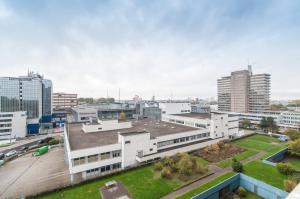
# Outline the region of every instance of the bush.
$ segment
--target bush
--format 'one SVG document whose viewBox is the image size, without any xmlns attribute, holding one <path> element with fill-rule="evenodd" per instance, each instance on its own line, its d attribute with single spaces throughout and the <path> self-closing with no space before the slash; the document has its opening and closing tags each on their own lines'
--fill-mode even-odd
<svg viewBox="0 0 300 199">
<path fill-rule="evenodd" d="M 49 141 L 49 145 L 54 145 L 59 144 L 59 140 L 55 139 L 53 139 Z"/>
<path fill-rule="evenodd" d="M 178 163 L 178 167 L 179 173 L 183 175 L 190 176 L 192 174 L 193 170 L 193 166 L 194 166 L 192 161 L 191 160 L 188 156 L 184 156 Z"/>
<path fill-rule="evenodd" d="M 293 155 L 300 157 L 300 139 L 296 139 L 298 140 L 290 141 L 288 146 L 289 150 L 289 152 L 292 156 Z"/>
<path fill-rule="evenodd" d="M 205 173 L 207 170 L 208 169 L 203 166 L 199 164 L 197 164 L 196 167 L 195 171 L 197 172 L 195 173 L 201 174 Z"/>
<path fill-rule="evenodd" d="M 291 192 L 297 185 L 297 183 L 295 181 L 291 180 L 284 180 L 284 185 L 285 189 L 287 192 Z"/>
<path fill-rule="evenodd" d="M 291 140 L 294 140 L 292 141 L 299 139 L 300 137 L 300 132 L 296 130 L 292 129 L 287 129 L 285 132 L 285 134 L 289 136 Z"/>
<path fill-rule="evenodd" d="M 294 171 L 293 167 L 289 164 L 282 163 L 278 163 L 276 166 L 279 172 L 285 175 L 291 175 L 295 172 Z"/>
<path fill-rule="evenodd" d="M 162 163 L 160 162 L 156 162 L 154 165 L 154 169 L 157 171 L 161 171 L 163 167 Z"/>
<path fill-rule="evenodd" d="M 243 187 L 239 187 L 237 191 L 237 194 L 241 197 L 245 197 L 247 193 L 247 192 Z"/>
<path fill-rule="evenodd" d="M 164 178 L 171 179 L 172 178 L 172 174 L 169 168 L 165 167 L 165 169 L 164 167 L 161 173 L 161 177 Z"/>
<path fill-rule="evenodd" d="M 243 171 L 243 167 L 242 163 L 241 163 L 234 158 L 232 160 L 232 168 L 234 172 L 242 172 Z"/>
</svg>

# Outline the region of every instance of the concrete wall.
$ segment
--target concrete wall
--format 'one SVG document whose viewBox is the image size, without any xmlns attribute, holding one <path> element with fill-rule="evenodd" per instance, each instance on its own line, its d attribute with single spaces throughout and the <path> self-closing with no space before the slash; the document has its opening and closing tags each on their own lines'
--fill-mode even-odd
<svg viewBox="0 0 300 199">
<path fill-rule="evenodd" d="M 277 163 L 275 162 L 278 162 L 284 159 L 285 156 L 288 151 L 288 148 L 284 148 L 286 149 L 283 149 L 280 151 L 268 157 L 262 161 L 263 163 L 268 164 L 274 166 L 276 166 Z"/>
<path fill-rule="evenodd" d="M 190 113 L 191 111 L 191 104 L 189 103 L 175 103 L 169 102 L 171 103 L 159 103 L 159 108 L 163 109 L 162 110 L 162 114 L 179 114 Z"/>
<path fill-rule="evenodd" d="M 233 191 L 239 187 L 240 186 L 244 187 L 245 189 L 258 195 L 263 198 L 268 199 L 285 199 L 288 194 L 288 193 L 284 191 L 253 178 L 243 174 L 239 173 L 225 180 L 205 191 L 193 197 L 192 199 L 219 199 L 219 194 L 221 190 L 227 187 L 229 191 Z"/>
</svg>

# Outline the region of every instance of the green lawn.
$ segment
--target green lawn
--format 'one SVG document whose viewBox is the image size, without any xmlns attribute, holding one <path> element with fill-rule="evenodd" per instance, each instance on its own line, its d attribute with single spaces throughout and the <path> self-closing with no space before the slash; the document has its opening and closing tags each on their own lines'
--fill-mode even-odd
<svg viewBox="0 0 300 199">
<path fill-rule="evenodd" d="M 189 199 L 194 196 L 212 187 L 221 182 L 234 175 L 236 174 L 232 172 L 230 172 L 218 177 L 207 183 L 202 185 L 195 189 L 182 195 L 176 198 L 179 199 Z"/>
<path fill-rule="evenodd" d="M 249 149 L 248 150 L 236 155 L 237 156 L 233 156 L 239 161 L 246 159 L 258 153 L 258 151 Z M 232 160 L 232 158 L 228 158 L 228 159 L 223 160 L 217 163 L 217 167 L 218 166 L 222 168 L 225 168 L 231 166 Z"/>
<path fill-rule="evenodd" d="M 245 148 L 260 151 L 266 151 L 267 153 L 261 158 L 265 158 L 271 155 L 284 148 L 285 148 L 285 145 L 279 142 L 276 138 L 264 135 L 254 135 L 249 137 L 235 141 L 233 143 Z"/>
<path fill-rule="evenodd" d="M 284 189 L 284 186 L 283 181 L 288 178 L 288 177 L 280 173 L 279 172 L 276 167 L 263 163 L 260 161 L 253 161 L 249 163 L 245 165 L 244 164 L 244 169 L 243 173 L 254 178 L 258 180 L 260 180 L 266 183 L 281 189 Z"/>
<path fill-rule="evenodd" d="M 206 166 L 210 163 L 208 161 L 200 157 L 192 155 L 194 156 L 192 157 L 195 157 L 198 163 L 204 166 Z"/>
<path fill-rule="evenodd" d="M 289 159 L 287 162 L 291 164 L 295 170 L 300 171 L 300 159 L 294 158 L 293 159 Z"/>
<path fill-rule="evenodd" d="M 116 180 L 121 182 L 124 184 L 135 199 L 158 199 L 174 190 L 181 185 L 176 182 L 165 180 L 159 177 L 154 177 L 154 172 L 152 166 L 148 166 L 136 169 L 109 177 L 99 179 L 99 180 L 88 182 L 84 184 L 64 189 L 60 191 L 54 192 L 44 196 L 40 196 L 39 198 L 50 199 L 80 199 L 84 198 L 95 199 L 99 199 L 100 195 L 99 188 L 103 186 L 107 182 L 112 180 Z"/>
</svg>

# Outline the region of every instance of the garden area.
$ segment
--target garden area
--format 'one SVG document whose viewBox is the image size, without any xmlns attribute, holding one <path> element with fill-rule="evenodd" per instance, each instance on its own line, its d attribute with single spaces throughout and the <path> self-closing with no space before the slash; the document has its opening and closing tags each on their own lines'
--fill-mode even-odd
<svg viewBox="0 0 300 199">
<path fill-rule="evenodd" d="M 53 192 L 38 197 L 38 198 L 49 199 L 75 199 L 88 198 L 93 199 L 100 198 L 99 188 L 103 186 L 106 183 L 113 180 L 121 182 L 135 199 L 158 199 L 171 192 L 190 182 L 208 174 L 208 171 L 206 166 L 206 162 L 196 157 L 184 153 L 173 156 L 164 158 L 153 165 L 144 166 L 117 174 L 89 181 Z"/>
</svg>

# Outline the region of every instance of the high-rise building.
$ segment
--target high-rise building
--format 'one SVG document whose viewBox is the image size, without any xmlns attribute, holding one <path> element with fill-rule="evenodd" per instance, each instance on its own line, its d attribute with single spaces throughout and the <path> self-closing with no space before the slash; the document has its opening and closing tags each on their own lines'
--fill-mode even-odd
<svg viewBox="0 0 300 199">
<path fill-rule="evenodd" d="M 37 133 L 38 129 L 39 129 L 38 124 L 42 116 L 52 114 L 52 81 L 44 79 L 41 75 L 30 72 L 27 76 L 15 77 L 0 77 L 0 112 L 5 112 L 26 111 L 27 117 L 27 122 L 31 129 L 27 130 L 31 133 Z"/>
<path fill-rule="evenodd" d="M 77 94 L 58 93 L 53 93 L 53 108 L 56 109 L 68 109 L 78 105 L 78 103 Z"/>
<path fill-rule="evenodd" d="M 259 74 L 253 75 L 251 66 L 248 66 L 248 70 L 244 70 L 232 72 L 230 76 L 223 77 L 217 81 L 218 83 L 218 110 L 222 111 L 241 112 L 260 112 L 264 111 L 269 110 L 270 106 L 270 74 Z"/>
</svg>

